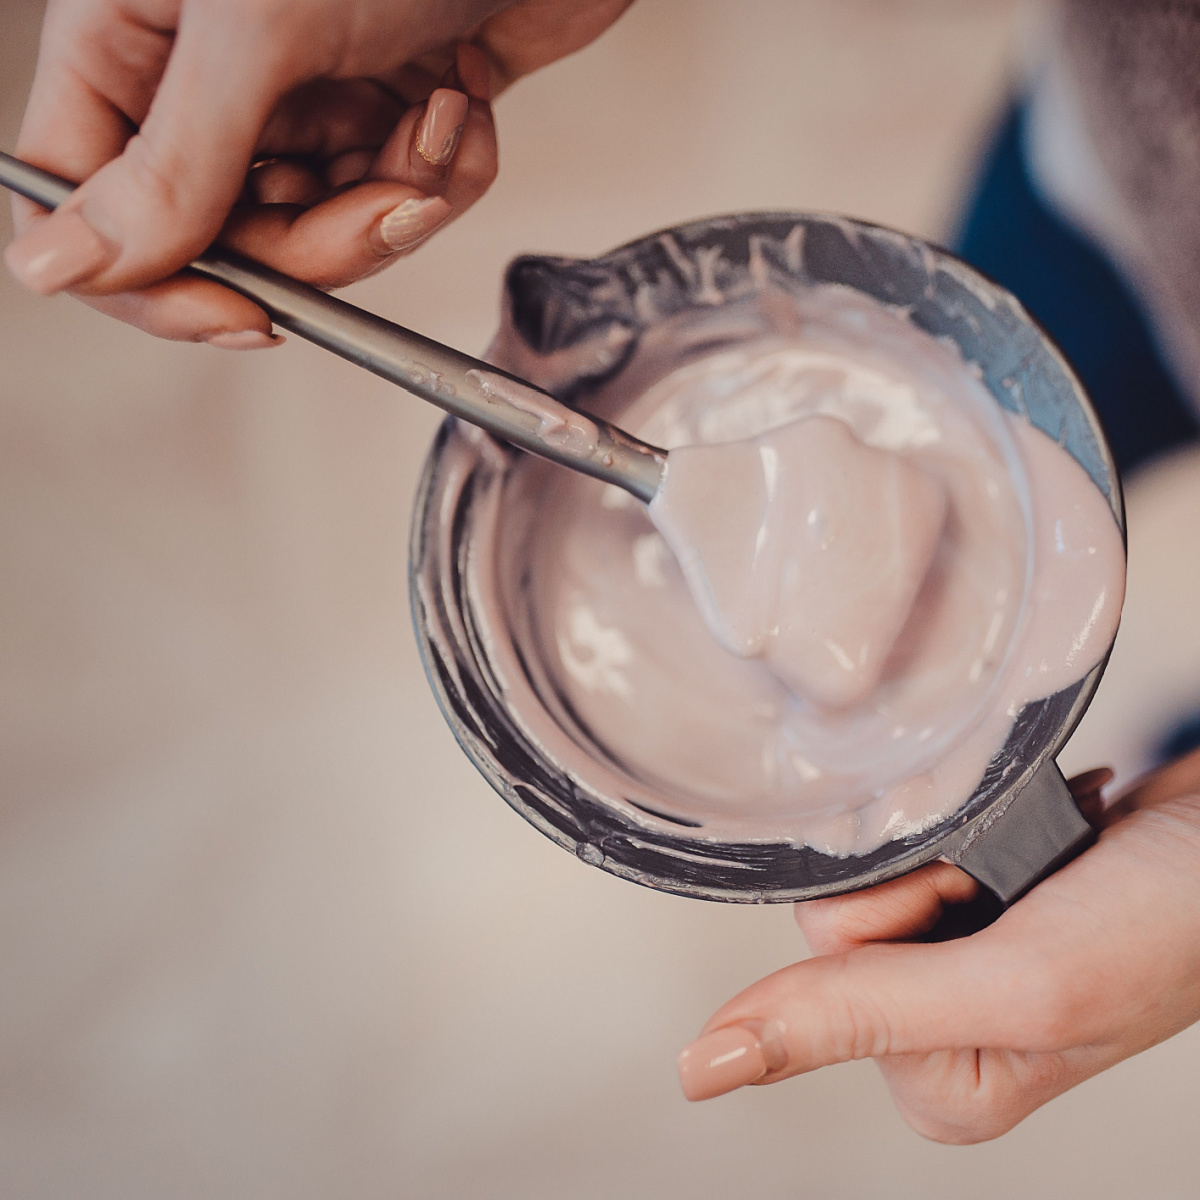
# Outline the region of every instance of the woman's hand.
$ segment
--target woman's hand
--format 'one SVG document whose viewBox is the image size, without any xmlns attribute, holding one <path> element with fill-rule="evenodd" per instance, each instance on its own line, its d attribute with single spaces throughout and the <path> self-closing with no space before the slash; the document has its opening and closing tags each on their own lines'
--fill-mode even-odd
<svg viewBox="0 0 1200 1200">
<path fill-rule="evenodd" d="M 1103 829 L 1098 844 L 1035 888 L 987 929 L 963 940 L 934 944 L 907 942 L 934 926 L 944 906 L 971 899 L 978 886 L 954 866 L 937 863 L 869 891 L 797 905 L 797 919 L 816 956 L 766 977 L 724 1006 L 680 1057 L 681 1082 L 689 1099 L 704 1099 L 750 1083 L 771 1083 L 832 1063 L 875 1057 L 901 1113 L 917 1131 L 940 1142 L 969 1143 L 997 1137 L 1052 1098 L 1108 1067 L 1177 1033 L 1200 1018 L 1200 751 L 1149 776 L 1102 816 L 1098 812 L 1099 789 L 1109 773 L 1092 772 L 1071 782 L 1083 809 L 1093 808 Z"/>
<path fill-rule="evenodd" d="M 171 277 L 218 237 L 255 259 L 322 287 L 341 286 L 379 269 L 412 249 L 479 198 L 494 179 L 498 158 L 489 100 L 514 79 L 586 45 L 618 17 L 630 0 L 49 0 L 35 79 L 17 149 L 20 156 L 69 180 L 86 181 L 56 213 L 48 215 L 22 199 L 15 204 L 18 237 L 5 254 L 12 272 L 36 292 L 74 291 L 94 306 L 159 336 L 245 349 L 272 344 L 270 320 L 254 303 L 209 281 Z"/>
</svg>

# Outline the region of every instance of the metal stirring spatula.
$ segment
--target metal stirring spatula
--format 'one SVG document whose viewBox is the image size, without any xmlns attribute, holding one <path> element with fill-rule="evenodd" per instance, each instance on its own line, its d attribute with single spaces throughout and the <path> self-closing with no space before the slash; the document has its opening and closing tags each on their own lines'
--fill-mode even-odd
<svg viewBox="0 0 1200 1200">
<path fill-rule="evenodd" d="M 535 385 L 216 245 L 193 262 L 187 270 L 227 286 L 261 305 L 275 324 L 383 378 L 518 447 L 617 486 L 648 503 L 659 489 L 667 459 L 666 451 L 650 446 L 599 419 L 574 412 Z M 68 199 L 76 185 L 0 152 L 0 184 L 49 210 Z"/>
</svg>

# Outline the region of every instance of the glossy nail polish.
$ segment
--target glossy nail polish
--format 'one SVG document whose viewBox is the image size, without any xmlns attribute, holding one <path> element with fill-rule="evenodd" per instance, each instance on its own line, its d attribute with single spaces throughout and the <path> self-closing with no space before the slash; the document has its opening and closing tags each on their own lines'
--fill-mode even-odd
<svg viewBox="0 0 1200 1200">
<path fill-rule="evenodd" d="M 384 253 L 389 254 L 409 249 L 430 235 L 451 213 L 452 207 L 443 197 L 409 198 L 383 217 L 378 228 L 378 233 Z"/>
<path fill-rule="evenodd" d="M 10 270 L 25 286 L 38 293 L 50 295 L 63 290 L 95 274 L 116 258 L 118 249 L 102 239 L 77 212 L 67 211 L 54 214 L 37 222 L 20 238 L 6 249 L 5 258 Z"/>
<path fill-rule="evenodd" d="M 245 330 L 243 331 L 226 331 L 213 334 L 204 339 L 208 345 L 221 349 L 238 351 L 264 349 L 281 345 L 287 340 L 283 336 L 269 334 L 256 330 Z"/>
<path fill-rule="evenodd" d="M 768 1065 L 758 1038 L 746 1028 L 735 1026 L 705 1034 L 683 1050 L 677 1061 L 680 1081 L 685 1097 L 691 1101 L 709 1099 L 755 1082 L 767 1073 Z"/>
<path fill-rule="evenodd" d="M 445 166 L 450 162 L 458 146 L 469 105 L 468 97 L 460 91 L 444 88 L 437 88 L 428 99 L 425 115 L 418 132 L 416 142 L 416 150 L 426 162 L 436 166 Z"/>
</svg>

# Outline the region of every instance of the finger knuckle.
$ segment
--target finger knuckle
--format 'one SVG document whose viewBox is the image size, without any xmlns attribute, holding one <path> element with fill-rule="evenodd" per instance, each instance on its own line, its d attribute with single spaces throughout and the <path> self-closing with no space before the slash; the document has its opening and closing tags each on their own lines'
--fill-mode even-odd
<svg viewBox="0 0 1200 1200">
<path fill-rule="evenodd" d="M 165 155 L 144 135 L 137 134 L 127 143 L 123 156 L 129 180 L 145 204 L 154 209 L 175 212 L 180 206 L 180 195 L 177 183 L 180 174 L 173 170 Z"/>
<path fill-rule="evenodd" d="M 892 1026 L 882 1006 L 872 997 L 835 995 L 823 1007 L 825 1014 L 825 1038 L 828 1050 L 828 1057 L 834 1061 L 847 1061 L 885 1056 L 890 1052 L 892 1044 Z"/>
</svg>

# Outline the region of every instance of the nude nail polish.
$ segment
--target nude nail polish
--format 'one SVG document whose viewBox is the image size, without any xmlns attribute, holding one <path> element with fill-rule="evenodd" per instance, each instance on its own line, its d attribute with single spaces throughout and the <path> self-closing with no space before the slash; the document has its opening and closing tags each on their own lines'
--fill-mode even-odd
<svg viewBox="0 0 1200 1200">
<path fill-rule="evenodd" d="M 286 340 L 284 336 L 268 334 L 257 330 L 245 330 L 243 331 L 225 331 L 213 334 L 204 339 L 208 345 L 221 349 L 241 351 L 271 348 L 283 344 Z"/>
<path fill-rule="evenodd" d="M 9 270 L 28 288 L 45 296 L 57 293 L 96 273 L 116 258 L 118 250 L 102 239 L 76 211 L 59 212 L 39 221 L 5 251 L 5 257 Z"/>
<path fill-rule="evenodd" d="M 389 254 L 409 249 L 430 235 L 451 213 L 452 207 L 443 197 L 409 198 L 383 217 L 378 228 L 378 235 L 382 242 L 383 252 Z"/>
<path fill-rule="evenodd" d="M 759 1041 L 749 1030 L 736 1026 L 718 1030 L 703 1036 L 684 1049 L 678 1059 L 678 1070 L 682 1089 L 689 1102 L 712 1098 L 752 1083 L 764 1076 L 769 1068 Z"/>
<path fill-rule="evenodd" d="M 458 146 L 469 105 L 468 97 L 460 91 L 439 87 L 429 97 L 424 118 L 417 135 L 416 150 L 426 162 L 436 166 L 445 166 L 450 162 Z"/>
</svg>

